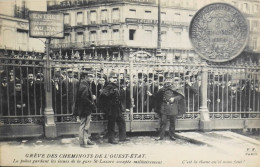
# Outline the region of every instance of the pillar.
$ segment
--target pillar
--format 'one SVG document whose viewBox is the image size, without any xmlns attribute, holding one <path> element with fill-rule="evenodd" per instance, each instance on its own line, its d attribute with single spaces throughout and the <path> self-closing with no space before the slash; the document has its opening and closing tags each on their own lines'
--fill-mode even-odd
<svg viewBox="0 0 260 167">
<path fill-rule="evenodd" d="M 54 119 L 54 113 L 52 105 L 52 95 L 51 76 L 51 69 L 49 57 L 49 49 L 50 39 L 46 39 L 46 61 L 44 70 L 45 70 L 44 74 L 45 82 L 45 98 L 46 104 L 44 112 L 45 126 L 45 130 L 44 128 L 46 138 L 56 138 L 57 136 L 57 132 L 56 125 Z"/>
<path fill-rule="evenodd" d="M 207 64 L 206 62 L 202 62 L 202 66 L 201 81 L 201 92 L 200 90 L 201 96 L 201 105 L 199 111 L 200 109 L 200 130 L 203 131 L 209 131 L 211 130 L 211 126 L 209 116 L 209 112 L 207 106 L 207 95 L 208 77 L 208 71 Z"/>
</svg>

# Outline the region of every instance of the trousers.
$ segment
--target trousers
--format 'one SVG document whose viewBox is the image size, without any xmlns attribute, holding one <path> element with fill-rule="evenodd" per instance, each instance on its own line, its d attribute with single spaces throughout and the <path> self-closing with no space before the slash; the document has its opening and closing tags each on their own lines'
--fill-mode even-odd
<svg viewBox="0 0 260 167">
<path fill-rule="evenodd" d="M 126 125 L 125 120 L 123 116 L 124 115 L 116 115 L 118 116 L 113 115 L 109 115 L 108 118 L 108 140 L 110 141 L 114 141 L 115 139 L 115 124 L 117 123 L 119 130 L 119 140 L 124 140 L 126 137 Z"/>
<path fill-rule="evenodd" d="M 169 131 L 169 135 L 170 137 L 174 137 L 175 129 L 176 115 L 168 115 L 162 114 L 161 116 L 160 125 L 160 129 L 159 136 L 160 138 L 164 138 L 165 134 L 166 127 L 167 123 L 167 118 L 171 119 L 170 120 Z"/>
<path fill-rule="evenodd" d="M 80 121 L 79 134 L 79 144 L 82 145 L 86 145 L 89 139 L 89 132 L 88 132 L 90 125 L 91 115 L 84 117 L 80 117 Z"/>
</svg>

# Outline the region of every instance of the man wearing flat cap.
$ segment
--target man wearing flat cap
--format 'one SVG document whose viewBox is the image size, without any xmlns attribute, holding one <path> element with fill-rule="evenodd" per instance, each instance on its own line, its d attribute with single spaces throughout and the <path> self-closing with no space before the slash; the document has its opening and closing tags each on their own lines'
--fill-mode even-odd
<svg viewBox="0 0 260 167">
<path fill-rule="evenodd" d="M 81 147 L 85 147 L 88 145 L 94 145 L 94 144 L 89 138 L 89 133 L 88 131 L 90 126 L 91 114 L 93 112 L 96 110 L 96 106 L 94 102 L 93 97 L 91 90 L 90 83 L 92 82 L 93 78 L 91 72 L 83 71 L 81 76 L 82 76 L 81 82 L 80 82 L 75 104 L 74 103 L 75 110 L 73 114 L 80 117 L 79 139 L 79 142 Z"/>
<path fill-rule="evenodd" d="M 105 112 L 107 116 L 108 122 L 107 128 L 108 132 L 108 142 L 112 144 L 118 144 L 118 143 L 115 139 L 115 123 L 117 123 L 119 130 L 119 141 L 124 142 L 130 140 L 126 138 L 126 125 L 123 114 L 122 113 L 124 109 L 123 108 L 122 102 L 120 97 L 122 92 L 119 89 L 118 82 L 118 78 L 117 74 L 113 71 L 112 70 L 109 76 L 109 81 L 108 85 L 105 86 L 100 96 L 99 102 L 99 106 L 101 110 Z"/>
<path fill-rule="evenodd" d="M 164 138 L 166 127 L 167 122 L 167 118 L 169 118 L 170 122 L 169 131 L 169 135 L 171 140 L 176 140 L 174 136 L 175 132 L 175 124 L 177 115 L 185 113 L 185 104 L 184 93 L 183 89 L 180 85 L 180 78 L 178 77 L 174 77 L 174 83 L 172 78 L 170 75 L 166 75 L 165 80 L 165 85 L 158 92 L 155 96 L 155 99 L 157 103 L 156 108 L 158 108 L 154 111 L 157 111 L 161 119 L 160 120 L 160 128 L 159 137 L 155 140 L 163 140 Z"/>
</svg>

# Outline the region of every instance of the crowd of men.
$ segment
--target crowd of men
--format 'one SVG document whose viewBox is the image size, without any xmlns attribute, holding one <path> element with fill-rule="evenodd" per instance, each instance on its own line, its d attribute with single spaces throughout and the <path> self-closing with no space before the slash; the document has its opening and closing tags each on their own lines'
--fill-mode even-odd
<svg viewBox="0 0 260 167">
<path fill-rule="evenodd" d="M 38 115 L 43 114 L 45 103 L 44 78 L 42 72 L 35 70 L 30 70 L 26 71 L 26 75 L 20 76 L 21 72 L 16 72 L 12 69 L 1 73 L 1 85 L 0 89 L 1 93 L 0 105 L 1 109 L 1 115 L 5 116 L 12 115 Z M 250 80 L 246 79 L 234 80 L 211 79 L 208 83 L 208 107 L 210 111 L 217 111 L 221 112 L 230 111 L 258 111 L 260 108 L 259 95 L 260 93 L 258 80 Z M 127 74 L 117 74 L 118 79 L 119 89 L 123 91 L 120 98 L 124 108 L 124 111 L 128 111 L 133 104 L 133 112 L 136 113 L 151 112 L 156 110 L 154 99 L 154 95 L 163 87 L 165 75 L 168 73 L 154 74 L 138 73 L 133 76 L 133 99 L 130 98 L 130 76 Z M 75 101 L 80 81 L 82 77 L 81 73 L 77 70 L 71 69 L 65 69 L 55 68 L 53 71 L 53 76 L 51 81 L 52 85 L 52 103 L 55 114 L 72 114 L 72 107 Z M 172 78 L 173 82 L 179 82 L 183 89 L 186 101 L 187 111 L 199 111 L 200 99 L 199 91 L 201 83 L 200 75 L 182 75 L 172 73 Z M 91 81 L 90 86 L 95 104 L 99 103 L 99 97 L 103 89 L 109 82 L 108 74 L 92 71 L 91 75 L 88 76 Z M 98 107 L 95 112 L 102 112 Z"/>
<path fill-rule="evenodd" d="M 38 115 L 42 114 L 44 108 L 45 100 L 44 81 L 43 74 L 40 72 L 28 72 L 27 77 L 22 78 L 21 71 L 14 71 L 12 68 L 11 70 L 2 72 L 1 75 L 1 85 L 0 89 L 1 95 L 0 100 L 1 116 L 11 116 L 18 115 L 16 116 L 27 115 Z"/>
</svg>

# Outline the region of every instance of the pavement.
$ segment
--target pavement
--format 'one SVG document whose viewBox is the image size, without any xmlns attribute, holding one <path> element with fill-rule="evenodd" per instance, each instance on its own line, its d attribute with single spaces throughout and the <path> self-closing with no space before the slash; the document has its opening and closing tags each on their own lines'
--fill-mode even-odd
<svg viewBox="0 0 260 167">
<path fill-rule="evenodd" d="M 128 134 L 130 141 L 120 143 L 116 145 L 108 143 L 106 139 L 97 135 L 92 137 L 96 145 L 85 148 L 79 147 L 78 141 L 78 137 L 74 136 L 60 137 L 56 139 L 35 138 L 27 139 L 18 139 L 10 141 L 0 141 L 0 166 L 84 166 L 87 164 L 90 166 L 139 166 L 158 166 L 162 167 L 172 166 L 191 167 L 195 166 L 202 167 L 221 167 L 225 166 L 240 167 L 260 167 L 260 134 L 247 136 L 229 131 L 220 131 L 202 132 L 190 131 L 188 132 L 180 132 L 176 133 L 177 140 L 173 141 L 167 136 L 164 140 L 156 141 L 154 133 L 140 133 Z"/>
</svg>

